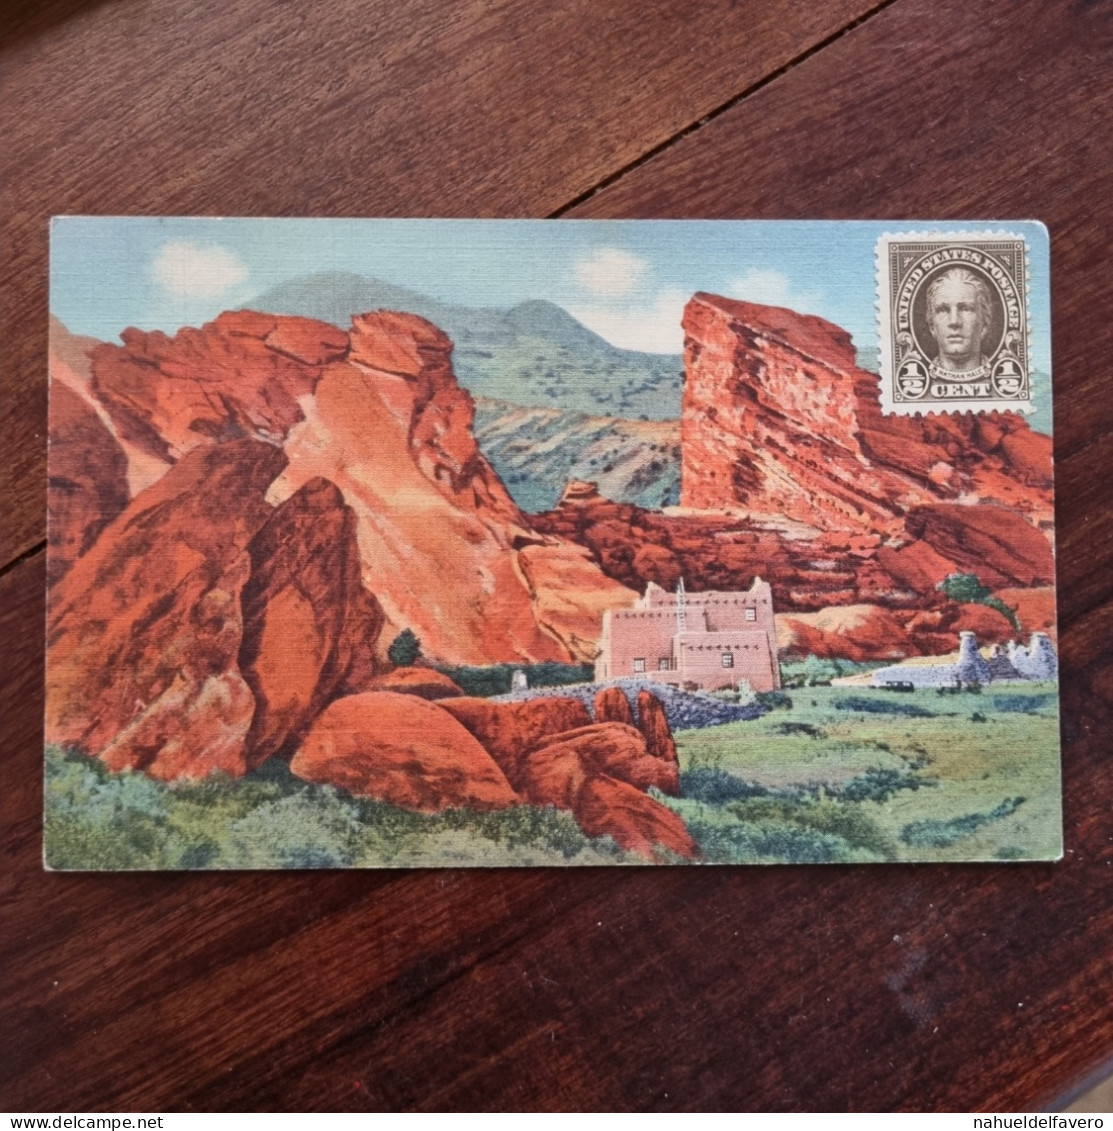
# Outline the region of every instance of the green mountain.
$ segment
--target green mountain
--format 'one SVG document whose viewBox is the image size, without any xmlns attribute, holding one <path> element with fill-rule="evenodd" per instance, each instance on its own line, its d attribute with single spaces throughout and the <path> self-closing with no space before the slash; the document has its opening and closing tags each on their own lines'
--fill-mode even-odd
<svg viewBox="0 0 1113 1131">
<path fill-rule="evenodd" d="M 653 509 L 678 503 L 680 474 L 680 421 L 643 421 L 594 416 L 563 410 L 523 406 L 486 398 L 477 398 L 474 431 L 478 444 L 521 508 L 530 513 L 553 509 L 569 479 L 595 481 L 604 497 Z"/>
<path fill-rule="evenodd" d="M 353 314 L 379 309 L 403 310 L 423 316 L 445 330 L 454 341 L 453 365 L 460 383 L 474 394 L 520 405 L 557 409 L 590 415 L 651 420 L 674 420 L 679 417 L 684 368 L 680 357 L 617 349 L 558 306 L 542 300 L 530 300 L 508 309 L 448 304 L 376 279 L 348 273 L 332 272 L 311 275 L 283 283 L 257 296 L 250 305 L 269 312 L 304 315 L 345 326 Z"/>
</svg>

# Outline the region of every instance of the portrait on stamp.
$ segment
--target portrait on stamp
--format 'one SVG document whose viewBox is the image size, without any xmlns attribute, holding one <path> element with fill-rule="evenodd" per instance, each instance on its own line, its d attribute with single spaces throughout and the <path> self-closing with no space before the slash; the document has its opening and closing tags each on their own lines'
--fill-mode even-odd
<svg viewBox="0 0 1113 1131">
<path fill-rule="evenodd" d="M 1028 353 L 1028 321 L 1026 305 L 1026 251 L 1023 238 L 980 238 L 963 235 L 916 238 L 883 237 L 879 245 L 879 308 L 881 315 L 883 399 L 888 411 L 1031 410 Z"/>
</svg>

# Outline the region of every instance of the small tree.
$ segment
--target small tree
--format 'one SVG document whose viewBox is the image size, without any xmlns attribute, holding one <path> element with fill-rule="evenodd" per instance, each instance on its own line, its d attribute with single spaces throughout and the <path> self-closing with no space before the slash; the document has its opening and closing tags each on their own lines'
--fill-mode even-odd
<svg viewBox="0 0 1113 1131">
<path fill-rule="evenodd" d="M 403 667 L 412 666 L 419 657 L 421 649 L 419 640 L 411 629 L 407 628 L 399 633 L 388 648 L 388 658 L 396 667 Z"/>
<path fill-rule="evenodd" d="M 974 573 L 957 573 L 950 575 L 937 585 L 937 589 L 941 591 L 949 598 L 959 603 L 980 604 L 993 609 L 1004 615 L 1017 633 L 1021 633 L 1021 626 L 1015 611 L 997 596 L 993 595 L 990 589 L 982 584 Z"/>
</svg>

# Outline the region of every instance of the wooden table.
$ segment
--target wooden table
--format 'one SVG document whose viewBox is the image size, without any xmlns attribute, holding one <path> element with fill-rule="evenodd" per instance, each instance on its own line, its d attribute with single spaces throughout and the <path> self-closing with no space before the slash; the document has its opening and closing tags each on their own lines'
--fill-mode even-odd
<svg viewBox="0 0 1113 1131">
<path fill-rule="evenodd" d="M 25 0 L 6 6 L 0 104 L 3 174 L 1 633 L 3 1106 L 6 1110 L 471 1109 L 1028 1109 L 1051 1103 L 1113 1053 L 1113 509 L 1107 503 L 1113 472 L 1113 240 L 1108 216 L 1113 202 L 1113 5 L 1107 0 L 831 0 L 827 3 L 646 0 L 419 0 L 309 5 L 159 0 Z M 40 863 L 48 216 L 57 213 L 727 217 L 1042 218 L 1052 229 L 1066 856 L 1059 865 L 816 867 L 385 873 L 44 875 Z"/>
</svg>

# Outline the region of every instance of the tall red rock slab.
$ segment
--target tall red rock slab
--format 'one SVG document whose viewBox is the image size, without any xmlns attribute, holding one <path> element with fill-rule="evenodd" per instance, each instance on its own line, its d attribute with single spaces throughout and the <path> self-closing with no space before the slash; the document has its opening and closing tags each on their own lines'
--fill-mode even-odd
<svg viewBox="0 0 1113 1131">
<path fill-rule="evenodd" d="M 678 765 L 678 755 L 676 746 L 663 705 L 654 693 L 642 689 L 637 697 L 638 728 L 644 737 L 648 752 L 652 757 L 663 760 L 675 769 Z M 678 792 L 678 778 L 677 789 L 665 792 Z"/>
<path fill-rule="evenodd" d="M 314 722 L 290 763 L 291 772 L 307 781 L 340 787 L 357 796 L 372 798 L 419 811 L 435 812 L 450 808 L 496 809 L 516 804 L 520 799 L 495 761 L 471 734 L 441 707 L 414 696 L 387 692 L 367 692 L 335 700 Z"/>
<path fill-rule="evenodd" d="M 414 695 L 427 700 L 433 701 L 464 696 L 464 690 L 447 675 L 434 669 L 419 667 L 400 667 L 375 676 L 366 684 L 365 690 L 389 691 Z"/>
<path fill-rule="evenodd" d="M 819 318 L 699 293 L 687 305 L 683 320 L 685 332 L 685 388 L 682 412 L 682 505 L 695 508 L 741 508 L 758 513 L 780 514 L 823 529 L 889 529 L 905 507 L 930 498 L 911 480 L 875 470 L 860 446 L 858 431 L 858 392 L 860 376 L 851 339 L 845 331 Z"/>
<path fill-rule="evenodd" d="M 1050 443 L 1016 413 L 998 413 L 983 424 L 972 414 L 885 415 L 881 413 L 878 376 L 858 368 L 850 335 L 820 318 L 700 293 L 685 308 L 686 379 L 682 421 L 682 503 L 695 508 L 740 508 L 756 514 L 780 514 L 825 530 L 865 530 L 886 536 L 900 534 L 900 515 L 914 506 L 953 500 L 996 503 L 1030 514 L 1036 524 L 1050 521 Z"/>
<path fill-rule="evenodd" d="M 299 317 L 269 315 L 246 311 L 226 312 L 201 328 L 184 328 L 171 337 L 159 331 L 124 330 L 121 345 L 102 344 L 92 352 L 92 391 L 111 417 L 121 437 L 151 457 L 172 462 L 197 446 L 248 436 L 279 442 L 304 415 L 298 400 L 312 393 L 325 365 L 343 358 L 348 352 L 348 335 L 334 326 Z"/>
<path fill-rule="evenodd" d="M 442 700 L 438 705 L 459 721 L 492 755 L 513 783 L 518 784 L 521 764 L 528 754 L 542 745 L 549 736 L 592 724 L 587 708 L 579 699 L 560 696 L 519 701 L 497 702 L 475 696 Z"/>
<path fill-rule="evenodd" d="M 613 722 L 597 722 L 587 726 L 549 736 L 541 749 L 551 751 L 555 748 L 576 753 L 590 776 L 604 774 L 645 791 L 652 786 L 672 796 L 679 793 L 678 765 L 650 755 L 645 738 L 635 727 Z M 526 787 L 528 792 L 529 770 L 536 753 L 526 761 Z"/>
<path fill-rule="evenodd" d="M 251 571 L 246 545 L 273 512 L 263 495 L 285 463 L 281 450 L 258 441 L 242 440 L 195 450 L 129 504 L 53 589 L 48 610 L 46 740 L 76 746 L 103 759 L 111 769 L 141 769 L 158 778 L 201 778 L 216 771 L 236 776 L 252 767 L 244 743 L 253 717 L 254 699 L 237 666 L 243 631 L 239 597 Z"/>
<path fill-rule="evenodd" d="M 611 836 L 621 848 L 652 860 L 668 860 L 671 856 L 694 860 L 699 854 L 698 848 L 678 815 L 633 786 L 606 776 L 599 776 L 589 780 L 580 791 L 574 813 L 584 832 L 591 837 Z"/>
<path fill-rule="evenodd" d="M 812 655 L 823 658 L 841 658 L 856 661 L 903 658 L 915 652 L 902 621 L 890 611 L 879 606 L 860 604 L 828 608 L 815 613 L 777 614 L 776 619 L 778 649 L 782 659 Z"/>
<path fill-rule="evenodd" d="M 1054 558 L 1048 538 L 1020 514 L 1006 507 L 989 505 L 935 504 L 915 508 L 906 518 L 906 535 L 924 541 L 941 556 L 955 563 L 959 570 L 976 574 L 981 582 L 993 589 L 1011 586 L 1045 586 L 1054 584 Z"/>
<path fill-rule="evenodd" d="M 571 648 L 537 620 L 536 601 L 518 563 L 521 541 L 538 541 L 475 444 L 470 429 L 471 397 L 457 385 L 450 366 L 451 342 L 441 331 L 417 316 L 382 312 L 355 319 L 350 358 L 326 366 L 312 401 L 303 400 L 307 420 L 293 429 L 285 446 L 291 463 L 270 497 L 277 504 L 318 474 L 337 484 L 356 516 L 364 583 L 378 597 L 388 621 L 384 639 L 408 627 L 417 635 L 425 656 L 457 663 L 568 661 Z"/>
<path fill-rule="evenodd" d="M 58 383 L 51 388 L 49 424 L 48 527 L 48 584 L 53 585 L 67 572 L 74 560 L 88 550 L 104 527 L 122 511 L 128 502 L 127 461 L 122 449 L 91 407 L 79 395 L 64 384 Z"/>
<path fill-rule="evenodd" d="M 384 618 L 376 598 L 363 587 L 354 513 L 347 507 L 337 486 L 322 478 L 313 479 L 277 508 L 247 546 L 252 573 L 242 592 L 243 639 L 238 662 L 255 699 L 255 713 L 248 741 L 253 761 L 261 762 L 297 741 L 317 714 L 333 699 L 347 691 L 363 688 L 376 675 L 375 649 Z"/>
<path fill-rule="evenodd" d="M 616 722 L 634 726 L 634 717 L 626 694 L 618 687 L 611 686 L 600 690 L 595 696 L 593 706 L 593 713 L 595 722 Z"/>
</svg>

